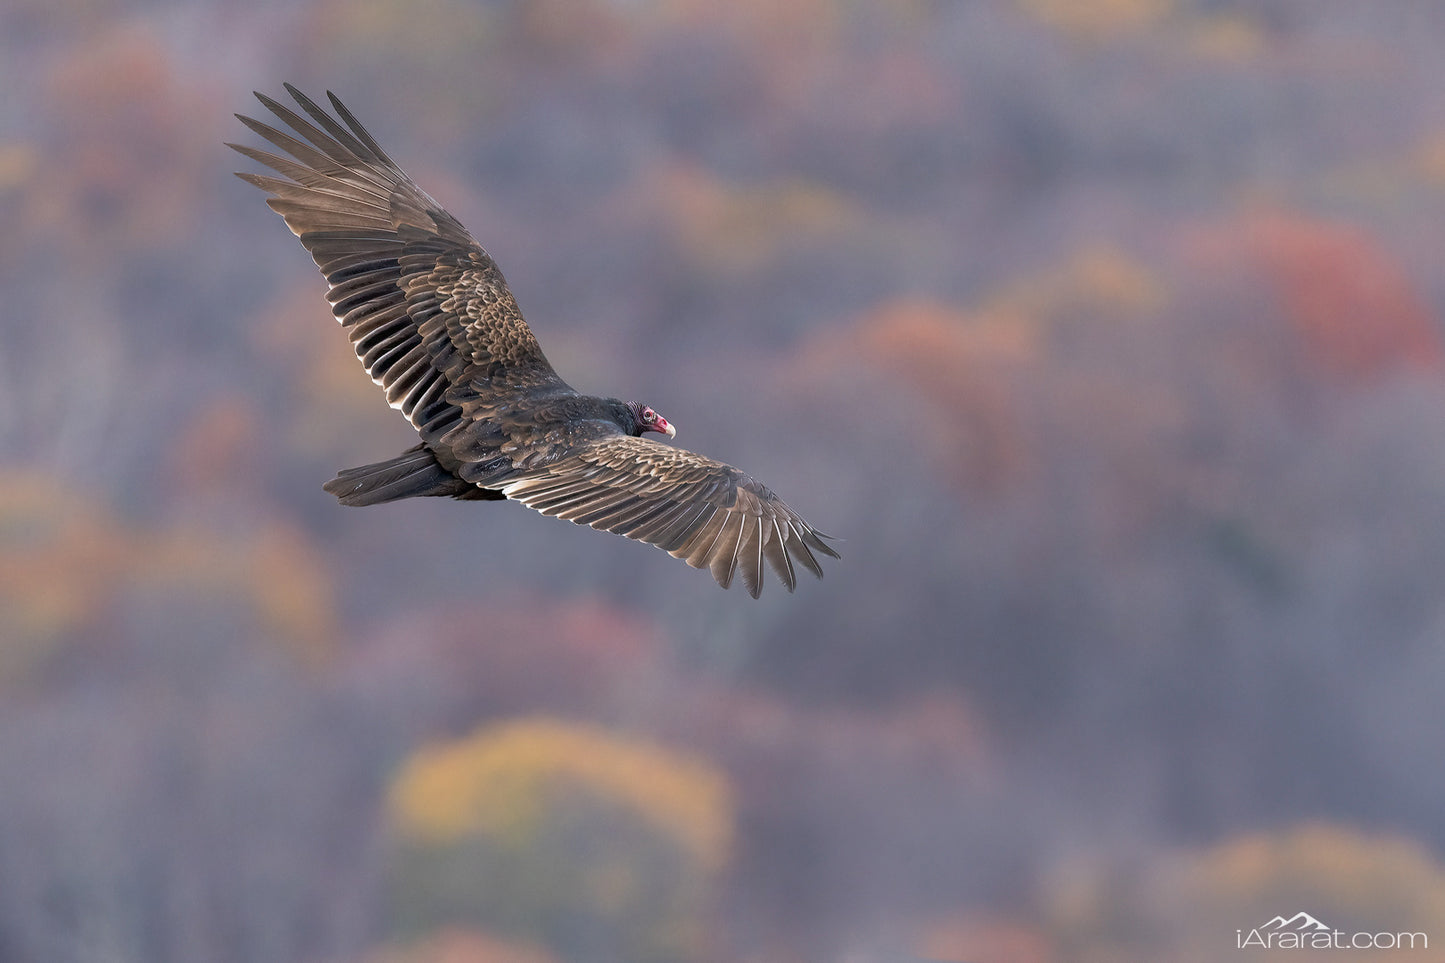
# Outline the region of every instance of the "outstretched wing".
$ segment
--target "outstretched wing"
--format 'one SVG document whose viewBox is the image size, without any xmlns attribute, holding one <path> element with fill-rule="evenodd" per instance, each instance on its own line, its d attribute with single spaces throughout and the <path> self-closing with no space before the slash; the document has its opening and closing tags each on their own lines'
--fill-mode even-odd
<svg viewBox="0 0 1445 963">
<path fill-rule="evenodd" d="M 825 538 L 765 487 L 736 468 L 687 451 L 634 436 L 616 435 L 585 445 L 539 470 L 509 480 L 500 488 L 506 495 L 548 515 L 648 542 L 697 568 L 708 567 L 719 584 L 727 588 L 738 574 L 751 595 L 757 598 L 763 583 L 764 558 L 791 593 L 796 583 L 794 559 L 819 578 L 823 573 L 814 553 L 838 557 Z"/>
<path fill-rule="evenodd" d="M 550 367 L 496 264 L 455 218 L 410 180 L 336 97 L 328 92 L 334 118 L 288 83 L 286 88 L 313 123 L 260 92 L 256 98 L 299 137 L 238 114 L 244 124 L 290 157 L 235 144 L 228 145 L 283 176 L 237 173 L 243 179 L 272 194 L 267 204 L 281 215 L 316 261 L 330 286 L 328 300 L 372 379 L 385 389 L 388 402 L 400 411 L 427 437 L 441 433 L 461 419 L 461 405 L 537 388 L 568 388 Z"/>
</svg>

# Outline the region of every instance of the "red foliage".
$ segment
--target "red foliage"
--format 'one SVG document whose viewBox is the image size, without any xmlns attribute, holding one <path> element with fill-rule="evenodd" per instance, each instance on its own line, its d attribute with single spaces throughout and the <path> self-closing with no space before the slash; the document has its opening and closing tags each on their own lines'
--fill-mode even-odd
<svg viewBox="0 0 1445 963">
<path fill-rule="evenodd" d="M 255 479 L 254 464 L 259 435 L 258 416 L 254 405 L 242 397 L 222 396 L 210 400 L 200 407 L 173 442 L 168 456 L 170 464 L 165 476 L 185 491 L 251 485 Z"/>
<path fill-rule="evenodd" d="M 483 718 L 544 712 L 587 717 L 601 714 L 617 700 L 625 683 L 659 658 L 662 644 L 654 625 L 594 599 L 560 601 L 517 592 L 492 594 L 476 602 L 433 614 L 413 613 L 377 635 L 359 652 L 350 674 L 352 683 L 368 690 L 374 685 L 394 695 L 414 695 L 418 689 L 426 691 L 427 716 L 410 720 L 428 733 L 463 731 Z"/>
<path fill-rule="evenodd" d="M 102 257 L 149 246 L 164 247 L 176 243 L 199 224 L 203 193 L 213 185 L 208 157 L 216 151 L 218 106 L 176 72 L 159 38 L 144 30 L 109 31 L 65 57 L 41 84 L 39 94 L 51 116 L 55 135 L 44 147 L 48 156 L 28 200 L 27 218 L 43 230 L 61 234 L 70 250 L 89 250 Z"/>
<path fill-rule="evenodd" d="M 1262 273 L 1283 315 L 1301 342 L 1309 360 L 1331 378 L 1351 384 L 1370 380 L 1405 367 L 1438 368 L 1445 358 L 1436 320 L 1422 296 L 1378 240 L 1359 227 L 1278 212 L 1250 217 L 1209 232 L 1203 248 L 1216 258 L 1243 264 Z"/>
<path fill-rule="evenodd" d="M 1017 478 L 1027 465 L 1028 457 L 1014 405 L 1012 377 L 1034 357 L 1034 331 L 1025 318 L 1011 315 L 972 317 L 937 303 L 904 300 L 885 303 L 861 319 L 851 331 L 812 345 L 802 363 L 824 367 L 852 362 L 878 368 L 907 387 L 921 403 L 910 406 L 905 415 L 909 431 L 957 484 L 968 490 L 995 491 Z"/>
</svg>

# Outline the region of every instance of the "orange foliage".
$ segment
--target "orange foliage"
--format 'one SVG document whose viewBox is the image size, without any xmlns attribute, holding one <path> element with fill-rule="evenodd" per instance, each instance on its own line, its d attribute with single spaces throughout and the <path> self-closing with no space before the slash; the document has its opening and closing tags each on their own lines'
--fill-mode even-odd
<svg viewBox="0 0 1445 963">
<path fill-rule="evenodd" d="M 1445 186 L 1445 132 L 1437 132 L 1426 138 L 1414 152 L 1411 158 L 1412 171 L 1436 186 Z"/>
<path fill-rule="evenodd" d="M 1012 403 L 1011 376 L 1034 357 L 1038 349 L 1038 329 L 1025 318 L 1005 311 L 974 318 L 935 302 L 903 300 L 885 303 L 863 318 L 847 334 L 830 337 L 810 349 L 814 363 L 846 363 L 848 359 L 866 359 L 908 386 L 923 403 L 908 412 L 909 432 L 924 441 L 944 471 L 964 488 L 991 491 L 1005 485 L 1024 470 L 1027 460 Z"/>
<path fill-rule="evenodd" d="M 130 535 L 90 500 L 56 486 L 51 479 L 24 475 L 0 476 L 0 639 L 0 682 L 23 677 L 45 659 L 60 639 L 96 621 L 118 579 L 130 563 Z"/>
<path fill-rule="evenodd" d="M 258 434 L 257 415 L 253 403 L 240 397 L 222 396 L 208 400 L 180 431 L 169 452 L 170 467 L 164 475 L 189 491 L 205 488 L 224 487 L 237 482 L 252 480 L 248 465 L 253 459 Z"/>
<path fill-rule="evenodd" d="M 134 535 L 127 569 L 114 575 L 122 587 L 201 592 L 216 598 L 238 598 L 247 605 L 256 619 L 256 629 L 282 643 L 290 654 L 307 664 L 318 665 L 329 655 L 336 632 L 330 578 L 323 561 L 302 532 L 280 521 L 273 520 L 257 527 L 236 532 L 221 532 L 185 526 Z M 136 558 L 146 559 L 146 566 L 133 565 Z"/>
<path fill-rule="evenodd" d="M 145 531 L 120 523 L 84 493 L 57 487 L 52 480 L 13 474 L 0 479 L 0 631 L 7 643 L 0 651 L 0 677 L 23 675 L 66 639 L 100 623 L 113 600 L 128 593 L 173 591 L 239 598 L 255 613 L 257 629 L 282 641 L 295 656 L 314 663 L 328 650 L 335 633 L 330 584 L 323 563 L 301 533 L 277 521 L 245 532 L 218 532 L 179 527 Z"/>
<path fill-rule="evenodd" d="M 390 948 L 368 955 L 364 963 L 556 963 L 557 958 L 545 949 L 534 944 L 507 940 L 473 929 L 447 928 L 435 935 L 402 948 Z"/>
<path fill-rule="evenodd" d="M 942 470 L 966 491 L 997 492 L 1023 477 L 1036 463 L 1028 436 L 1037 413 L 1026 409 L 1038 399 L 1041 384 L 1061 396 L 1051 400 L 1061 418 L 1086 421 L 1077 429 L 1109 432 L 1121 413 L 1148 433 L 1178 407 L 1141 377 L 1137 383 L 1119 379 L 1117 370 L 1100 371 L 1077 363 L 1073 355 L 1057 349 L 1057 335 L 1078 324 L 1144 323 L 1156 318 L 1168 303 L 1169 291 L 1154 272 L 1124 253 L 1111 247 L 1089 246 L 1057 266 L 1008 281 L 969 312 L 931 301 L 901 300 L 886 302 L 861 318 L 849 332 L 822 337 L 806 349 L 801 363 L 825 369 L 852 363 L 881 369 L 924 402 L 908 411 L 910 434 L 921 439 Z"/>
<path fill-rule="evenodd" d="M 1043 23 L 1061 30 L 1072 36 L 1094 40 L 1139 30 L 1157 22 L 1173 11 L 1174 0 L 1067 0 L 1015 0 L 1016 4 L 1028 15 Z"/>
<path fill-rule="evenodd" d="M 0 194 L 22 187 L 35 175 L 39 167 L 39 157 L 33 145 L 22 143 L 0 143 Z"/>
<path fill-rule="evenodd" d="M 928 926 L 918 942 L 917 956 L 930 960 L 986 960 L 992 963 L 1054 963 L 1063 959 L 1056 952 L 1046 935 L 1022 923 L 1002 918 L 966 916 L 958 919 L 942 921 Z"/>
<path fill-rule="evenodd" d="M 1228 264 L 1240 262 L 1261 271 L 1278 301 L 1281 312 L 1299 338 L 1308 359 L 1327 376 L 1350 384 L 1366 381 L 1406 367 L 1439 368 L 1445 356 L 1435 318 L 1421 295 L 1377 240 L 1358 227 L 1283 213 L 1250 216 L 1230 225 L 1206 232 L 1198 248 L 1210 258 Z"/>
<path fill-rule="evenodd" d="M 139 247 L 174 245 L 196 227 L 204 193 L 212 184 L 207 156 L 215 153 L 216 106 L 175 75 L 161 42 L 144 28 L 105 32 L 61 60 L 39 88 L 58 134 L 27 196 L 27 218 L 35 225 L 64 237 L 72 248 L 110 256 Z"/>
</svg>

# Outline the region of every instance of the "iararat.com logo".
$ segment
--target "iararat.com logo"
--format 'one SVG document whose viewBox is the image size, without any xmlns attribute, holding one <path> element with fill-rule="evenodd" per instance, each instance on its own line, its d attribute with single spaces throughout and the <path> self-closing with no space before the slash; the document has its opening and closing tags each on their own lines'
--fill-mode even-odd
<svg viewBox="0 0 1445 963">
<path fill-rule="evenodd" d="M 1358 932 L 1348 934 L 1334 928 L 1305 912 L 1300 912 L 1287 919 L 1280 915 L 1259 926 L 1247 931 L 1237 930 L 1237 948 L 1290 949 L 1428 949 L 1428 935 L 1422 932 L 1380 933 Z"/>
</svg>

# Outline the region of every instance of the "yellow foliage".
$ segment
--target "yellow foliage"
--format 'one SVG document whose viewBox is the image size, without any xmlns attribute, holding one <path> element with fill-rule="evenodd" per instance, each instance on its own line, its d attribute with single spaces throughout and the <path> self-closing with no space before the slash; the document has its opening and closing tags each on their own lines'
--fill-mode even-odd
<svg viewBox="0 0 1445 963">
<path fill-rule="evenodd" d="M 435 63 L 464 62 L 475 56 L 495 34 L 495 26 L 487 9 L 480 5 L 451 0 L 417 0 L 404 4 L 381 0 L 331 0 L 315 5 L 313 19 L 318 31 L 325 31 L 325 46 L 350 51 L 379 49 L 401 59 L 420 58 Z"/>
<path fill-rule="evenodd" d="M 1018 279 L 1008 284 L 986 302 L 984 311 L 1020 315 L 1038 320 L 1049 320 L 1071 310 L 1084 310 L 1111 317 L 1137 317 L 1156 313 L 1167 301 L 1167 290 L 1163 282 L 1144 265 L 1117 249 L 1106 244 L 1083 248 L 1063 265 L 1042 273 Z"/>
<path fill-rule="evenodd" d="M 1065 867 L 1057 875 L 1045 917 L 1059 958 L 1110 961 L 1213 961 L 1228 956 L 1265 960 L 1274 958 L 1269 950 L 1236 950 L 1237 930 L 1246 933 L 1280 915 L 1288 918 L 1303 910 L 1345 934 L 1426 932 L 1433 940 L 1445 939 L 1445 869 L 1424 846 L 1404 837 L 1370 834 L 1338 825 L 1308 824 L 1286 832 L 1243 836 L 1204 850 L 1163 857 L 1141 867 Z M 1392 951 L 1355 949 L 1349 955 L 1352 960 L 1393 959 Z"/>
<path fill-rule="evenodd" d="M 1187 889 L 1205 904 L 1230 906 L 1241 901 L 1263 908 L 1263 904 L 1305 908 L 1316 916 L 1354 927 L 1374 930 L 1438 926 L 1445 921 L 1445 867 L 1416 842 L 1404 837 L 1366 834 L 1337 825 L 1310 824 L 1284 834 L 1256 834 L 1233 840 L 1196 856 L 1183 858 L 1177 868 Z M 1246 928 L 1260 921 L 1245 919 Z"/>
<path fill-rule="evenodd" d="M 1189 37 L 1190 45 L 1196 54 L 1209 60 L 1235 62 L 1252 59 L 1265 51 L 1265 34 L 1256 21 L 1238 14 L 1221 14 L 1200 19 L 1190 25 Z"/>
<path fill-rule="evenodd" d="M 648 175 L 648 192 L 658 194 L 686 249 L 699 261 L 721 269 L 746 270 L 770 261 L 782 245 L 799 237 L 819 237 L 846 230 L 855 222 L 855 213 L 844 198 L 817 183 L 797 179 L 745 186 L 728 185 L 698 167 L 674 166 L 657 175 Z"/>
<path fill-rule="evenodd" d="M 1040 22 L 1061 30 L 1071 35 L 1091 39 L 1101 39 L 1151 26 L 1173 11 L 1175 0 L 1014 0 L 1026 14 Z"/>
<path fill-rule="evenodd" d="M 400 839 L 392 872 L 393 915 L 398 933 L 421 935 L 443 926 L 477 927 L 549 945 L 562 956 L 582 958 L 584 947 L 609 946 L 606 956 L 641 963 L 693 959 L 703 947 L 710 876 L 726 858 L 731 830 L 731 794 L 720 772 L 686 755 L 619 737 L 590 727 L 541 718 L 485 727 L 465 739 L 420 750 L 406 763 L 393 785 L 390 806 Z"/>
<path fill-rule="evenodd" d="M 291 655 L 310 665 L 319 665 L 330 652 L 335 630 L 332 589 L 324 562 L 299 530 L 274 522 L 246 532 L 218 537 L 215 532 L 182 526 L 136 541 L 135 554 L 149 561 L 143 568 L 127 574 L 130 582 L 155 588 L 185 587 L 217 597 L 240 596 L 254 611 L 260 629 L 283 643 Z"/>
<path fill-rule="evenodd" d="M 403 832 L 427 842 L 447 843 L 466 836 L 483 835 L 525 846 L 543 832 L 553 795 L 580 791 L 640 814 L 708 869 L 720 868 L 726 857 L 731 835 L 731 795 L 722 773 L 705 764 L 676 752 L 618 738 L 593 728 L 544 719 L 530 719 L 482 729 L 460 741 L 422 749 L 404 767 L 392 789 L 392 807 Z"/>
</svg>

